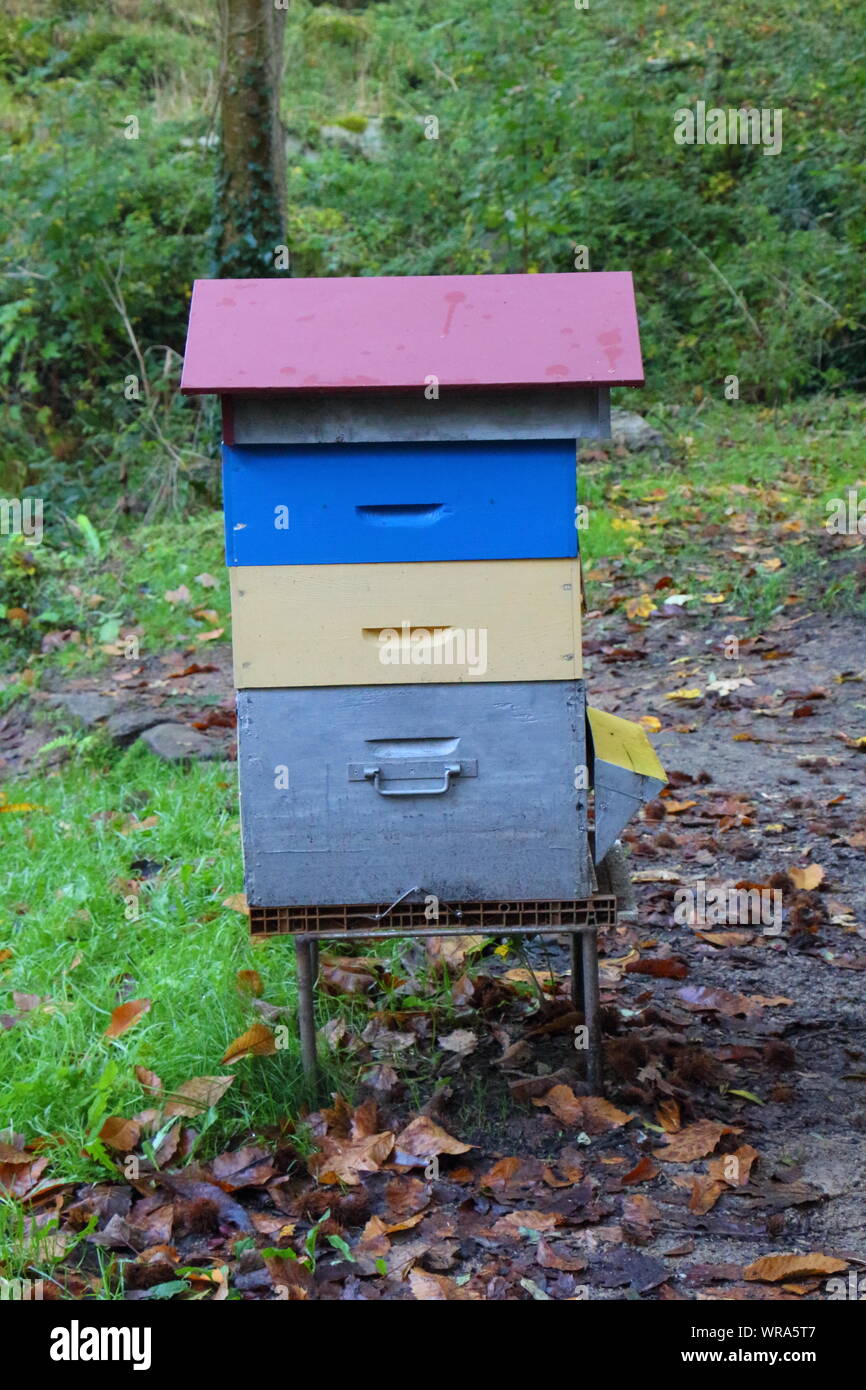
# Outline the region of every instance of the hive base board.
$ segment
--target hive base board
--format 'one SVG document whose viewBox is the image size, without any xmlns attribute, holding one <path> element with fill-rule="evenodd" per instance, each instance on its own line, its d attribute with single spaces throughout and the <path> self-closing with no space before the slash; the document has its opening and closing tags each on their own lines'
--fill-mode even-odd
<svg viewBox="0 0 866 1390">
<path fill-rule="evenodd" d="M 616 925 L 617 898 L 601 894 L 572 902 L 466 903 L 448 905 L 451 918 L 460 916 L 460 926 L 445 927 L 425 921 L 423 903 L 410 903 L 402 915 L 411 921 L 383 928 L 377 924 L 385 919 L 393 923 L 392 908 L 360 915 L 366 925 L 353 929 L 346 924 L 359 920 L 359 910 L 368 905 L 334 905 L 311 908 L 250 909 L 250 927 L 255 937 L 286 933 L 294 934 L 298 996 L 298 1026 L 304 1074 L 311 1087 L 318 1082 L 318 1056 L 315 1017 L 315 990 L 318 977 L 320 940 L 349 935 L 363 938 L 443 936 L 467 935 L 480 927 L 501 936 L 569 934 L 571 941 L 571 998 L 575 1009 L 583 1012 L 585 1032 L 586 1078 L 592 1094 L 603 1095 L 598 966 L 598 928 Z M 313 923 L 317 929 L 289 925 L 299 919 Z M 416 912 L 422 914 L 424 926 L 412 925 L 411 918 Z M 529 924 L 519 919 L 533 916 L 542 919 Z"/>
<path fill-rule="evenodd" d="M 250 933 L 255 937 L 290 934 L 312 939 L 332 939 L 339 937 L 455 936 L 483 932 L 500 935 L 572 933 L 615 926 L 618 900 L 612 895 L 599 894 L 591 897 L 568 901 L 532 900 L 517 902 L 467 902 L 440 904 L 438 921 L 431 921 L 425 901 L 405 902 L 393 908 L 385 904 L 354 904 L 250 907 Z"/>
</svg>

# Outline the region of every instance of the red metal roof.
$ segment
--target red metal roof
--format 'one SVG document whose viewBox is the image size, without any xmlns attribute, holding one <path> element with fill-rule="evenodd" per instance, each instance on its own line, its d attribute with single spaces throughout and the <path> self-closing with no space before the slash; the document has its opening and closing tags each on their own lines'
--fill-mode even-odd
<svg viewBox="0 0 866 1390">
<path fill-rule="evenodd" d="M 443 389 L 567 385 L 643 385 L 643 375 L 632 278 L 629 272 L 574 272 L 550 274 L 231 280 L 198 280 L 194 287 L 181 389 L 185 393 L 303 392 L 418 389 L 434 376 Z"/>
</svg>

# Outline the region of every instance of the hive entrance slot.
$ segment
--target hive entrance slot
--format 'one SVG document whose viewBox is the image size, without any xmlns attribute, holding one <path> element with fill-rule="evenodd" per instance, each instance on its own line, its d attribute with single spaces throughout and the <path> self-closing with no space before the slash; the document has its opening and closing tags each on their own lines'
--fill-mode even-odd
<svg viewBox="0 0 866 1390">
<path fill-rule="evenodd" d="M 426 644 L 441 648 L 451 644 L 456 631 L 452 626 L 440 624 L 417 625 L 404 622 L 390 626 L 361 628 L 365 640 L 379 642 L 400 642 L 410 644 Z"/>
<path fill-rule="evenodd" d="M 373 525 L 385 526 L 408 525 L 427 525 L 439 520 L 443 514 L 443 504 L 438 502 L 378 504 L 359 505 L 354 509 L 362 519 Z"/>
<path fill-rule="evenodd" d="M 381 758 L 427 758 L 444 757 L 456 752 L 461 739 L 453 737 L 372 739 L 365 740 L 373 756 Z"/>
</svg>

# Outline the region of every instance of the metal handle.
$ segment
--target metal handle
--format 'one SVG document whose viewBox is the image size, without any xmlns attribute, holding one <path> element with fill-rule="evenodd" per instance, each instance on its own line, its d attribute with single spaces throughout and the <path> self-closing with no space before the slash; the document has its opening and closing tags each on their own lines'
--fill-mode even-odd
<svg viewBox="0 0 866 1390">
<path fill-rule="evenodd" d="M 385 790 L 380 781 L 381 768 L 377 767 L 364 767 L 363 774 L 365 779 L 371 780 L 376 791 L 383 796 L 422 796 L 441 795 L 449 790 L 451 776 L 458 776 L 461 772 L 461 763 L 453 763 L 445 765 L 443 769 L 444 779 L 441 786 L 429 789 L 409 789 L 401 791 L 391 791 Z"/>
</svg>

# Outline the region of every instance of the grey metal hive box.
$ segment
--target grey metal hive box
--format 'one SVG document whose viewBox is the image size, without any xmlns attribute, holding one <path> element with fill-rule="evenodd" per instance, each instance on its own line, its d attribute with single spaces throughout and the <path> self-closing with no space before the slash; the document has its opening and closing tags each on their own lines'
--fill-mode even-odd
<svg viewBox="0 0 866 1390">
<path fill-rule="evenodd" d="M 594 890 L 586 826 L 586 791 L 575 791 L 575 768 L 586 762 L 583 682 L 552 681 L 501 684 L 349 687 L 239 691 L 238 712 L 245 874 L 249 903 L 262 906 L 393 901 L 415 885 L 446 901 L 583 898 Z M 289 777 L 281 778 L 276 767 L 286 766 Z"/>
</svg>

